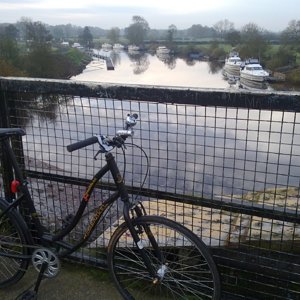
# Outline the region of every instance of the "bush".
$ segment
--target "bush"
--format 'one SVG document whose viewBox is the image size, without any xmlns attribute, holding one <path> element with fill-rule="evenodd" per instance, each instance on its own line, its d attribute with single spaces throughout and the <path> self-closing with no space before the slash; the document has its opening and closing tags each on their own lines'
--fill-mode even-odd
<svg viewBox="0 0 300 300">
<path fill-rule="evenodd" d="M 19 77 L 26 76 L 26 73 L 24 71 L 20 70 L 11 64 L 3 60 L 0 60 L 0 76 L 15 76 Z"/>
<path fill-rule="evenodd" d="M 288 72 L 287 77 L 287 81 L 295 85 L 300 86 L 300 67 L 298 67 L 298 68 Z"/>
<path fill-rule="evenodd" d="M 80 66 L 81 63 L 85 56 L 85 54 L 74 48 L 70 48 L 65 55 L 66 57 L 71 63 L 77 65 L 75 66 Z"/>
<path fill-rule="evenodd" d="M 279 47 L 277 51 L 277 52 L 274 53 L 267 62 L 267 64 L 268 68 L 272 69 L 276 69 L 281 67 L 290 66 L 295 64 L 296 58 L 293 52 L 287 47 Z"/>
<path fill-rule="evenodd" d="M 212 59 L 224 59 L 226 55 L 225 50 L 223 48 L 218 47 L 214 49 L 213 49 L 210 55 Z"/>
</svg>

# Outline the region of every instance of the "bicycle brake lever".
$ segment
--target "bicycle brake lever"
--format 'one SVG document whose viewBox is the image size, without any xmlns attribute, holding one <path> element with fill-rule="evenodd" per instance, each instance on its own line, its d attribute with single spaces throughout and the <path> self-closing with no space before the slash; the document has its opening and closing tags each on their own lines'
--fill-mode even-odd
<svg viewBox="0 0 300 300">
<path fill-rule="evenodd" d="M 97 156 L 101 153 L 103 153 L 103 151 L 102 150 L 98 150 L 98 152 L 96 154 L 93 159 L 96 160 L 97 160 Z"/>
</svg>

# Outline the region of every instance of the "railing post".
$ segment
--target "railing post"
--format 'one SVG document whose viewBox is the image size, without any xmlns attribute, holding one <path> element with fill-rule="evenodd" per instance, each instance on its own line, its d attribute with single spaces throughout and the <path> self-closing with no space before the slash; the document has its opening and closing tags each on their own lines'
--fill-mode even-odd
<svg viewBox="0 0 300 300">
<path fill-rule="evenodd" d="M 3 179 L 3 187 L 5 198 L 10 199 L 12 199 L 12 194 L 10 188 L 10 184 L 14 177 L 13 176 L 13 170 L 8 157 L 5 151 L 3 151 L 2 144 L 1 145 L 1 153 L 0 157 L 1 161 L 0 161 L 2 177 Z M 8 128 L 10 127 L 9 116 L 9 109 L 8 104 L 9 100 L 5 91 L 1 90 L 0 97 L 0 127 L 3 128 Z"/>
</svg>

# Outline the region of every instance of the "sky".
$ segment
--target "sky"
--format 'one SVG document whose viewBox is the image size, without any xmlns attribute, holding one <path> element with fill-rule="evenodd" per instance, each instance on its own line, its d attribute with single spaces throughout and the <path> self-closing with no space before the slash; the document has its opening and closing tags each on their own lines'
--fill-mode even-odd
<svg viewBox="0 0 300 300">
<path fill-rule="evenodd" d="M 212 26 L 221 20 L 226 19 L 234 23 L 235 29 L 240 29 L 245 25 L 251 22 L 256 24 L 264 29 L 277 32 L 286 29 L 290 20 L 300 20 L 300 0 L 185 0 L 181 1 L 175 0 L 170 1 L 166 0 L 77 0 L 0 0 L 0 23 L 14 23 L 25 17 L 51 25 L 66 24 L 70 23 L 74 25 L 85 26 L 96 26 L 105 29 L 109 29 L 113 27 L 126 28 L 132 23 L 132 16 L 137 15 L 142 16 L 149 24 L 150 28 L 157 29 L 166 29 L 173 23 L 178 29 L 186 29 L 190 27 L 194 24 L 200 24 L 204 26 Z"/>
</svg>

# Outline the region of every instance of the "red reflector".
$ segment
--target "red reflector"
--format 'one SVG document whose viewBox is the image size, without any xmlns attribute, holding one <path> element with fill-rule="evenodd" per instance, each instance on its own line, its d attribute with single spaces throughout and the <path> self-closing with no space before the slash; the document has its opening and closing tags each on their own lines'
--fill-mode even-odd
<svg viewBox="0 0 300 300">
<path fill-rule="evenodd" d="M 17 193 L 19 191 L 18 187 L 19 187 L 21 183 L 17 180 L 13 180 L 11 183 L 11 192 L 13 193 Z"/>
</svg>

